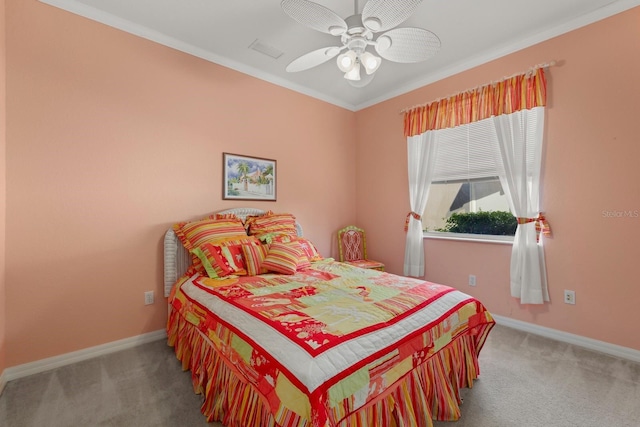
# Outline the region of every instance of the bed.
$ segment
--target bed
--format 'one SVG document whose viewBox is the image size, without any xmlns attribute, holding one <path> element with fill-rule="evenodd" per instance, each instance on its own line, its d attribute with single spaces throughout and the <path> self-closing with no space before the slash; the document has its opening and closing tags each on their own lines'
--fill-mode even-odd
<svg viewBox="0 0 640 427">
<path fill-rule="evenodd" d="M 302 228 L 291 214 L 276 214 L 270 211 L 243 208 L 223 211 L 201 220 L 177 224 L 166 232 L 164 243 L 165 271 L 165 294 L 168 298 L 168 340 L 185 370 L 190 370 L 194 391 L 203 395 L 202 412 L 208 421 L 219 421 L 226 426 L 302 427 L 367 426 L 432 426 L 432 419 L 453 421 L 460 417 L 460 388 L 472 386 L 479 373 L 478 356 L 495 321 L 481 302 L 448 286 L 351 266 L 320 255 L 313 244 L 304 238 Z M 186 234 L 182 231 L 196 223 L 212 224 L 226 223 L 208 236 L 199 225 Z M 242 224 L 246 237 L 239 235 L 238 223 Z"/>
</svg>

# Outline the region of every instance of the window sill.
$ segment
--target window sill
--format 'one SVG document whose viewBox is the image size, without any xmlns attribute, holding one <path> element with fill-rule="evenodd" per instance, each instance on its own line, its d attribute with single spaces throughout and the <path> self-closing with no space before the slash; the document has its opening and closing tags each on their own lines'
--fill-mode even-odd
<svg viewBox="0 0 640 427">
<path fill-rule="evenodd" d="M 486 235 L 479 235 L 458 233 L 436 232 L 424 232 L 422 237 L 429 239 L 436 239 L 449 240 L 473 242 L 504 244 L 513 245 L 514 236 Z"/>
</svg>

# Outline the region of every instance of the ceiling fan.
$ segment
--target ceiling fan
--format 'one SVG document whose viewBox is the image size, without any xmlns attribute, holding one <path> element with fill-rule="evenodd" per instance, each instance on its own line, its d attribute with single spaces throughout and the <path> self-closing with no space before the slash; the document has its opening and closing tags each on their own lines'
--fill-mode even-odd
<svg viewBox="0 0 640 427">
<path fill-rule="evenodd" d="M 305 54 L 292 61 L 286 68 L 286 72 L 298 72 L 315 67 L 337 56 L 337 65 L 351 85 L 361 87 L 369 83 L 373 78 L 382 61 L 381 57 L 390 61 L 402 63 L 411 63 L 425 60 L 437 53 L 441 45 L 439 38 L 433 33 L 424 29 L 411 27 L 395 28 L 413 14 L 423 0 L 369 0 L 359 14 L 358 0 L 354 0 L 354 15 L 344 19 L 328 8 L 308 0 L 282 0 L 281 7 L 285 13 L 295 20 L 315 30 L 340 37 L 341 46 L 324 47 Z M 367 50 L 369 46 L 373 47 L 378 56 Z M 365 74 L 361 74 L 361 67 L 365 69 Z"/>
</svg>

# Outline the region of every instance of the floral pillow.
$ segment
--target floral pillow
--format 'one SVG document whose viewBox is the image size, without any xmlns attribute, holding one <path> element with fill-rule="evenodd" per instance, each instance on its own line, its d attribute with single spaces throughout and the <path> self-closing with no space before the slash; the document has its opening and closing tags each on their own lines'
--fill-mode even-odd
<svg viewBox="0 0 640 427">
<path fill-rule="evenodd" d="M 320 254 L 317 249 L 311 241 L 305 238 L 301 237 L 297 237 L 293 240 L 299 243 L 303 253 L 307 257 L 309 261 L 318 261 L 324 259 Z"/>
</svg>

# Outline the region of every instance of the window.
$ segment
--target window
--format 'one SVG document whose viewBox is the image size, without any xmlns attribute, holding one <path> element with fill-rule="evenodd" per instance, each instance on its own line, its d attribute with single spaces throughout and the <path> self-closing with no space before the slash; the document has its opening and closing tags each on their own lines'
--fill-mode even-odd
<svg viewBox="0 0 640 427">
<path fill-rule="evenodd" d="M 435 231 L 442 230 L 453 213 L 501 212 L 509 212 L 508 196 L 504 192 L 499 177 L 501 162 L 497 137 L 492 119 L 486 119 L 469 124 L 446 129 L 438 130 L 436 141 L 437 146 L 434 176 L 430 188 L 426 207 L 422 217 L 424 231 Z M 483 216 L 484 220 L 491 220 L 492 216 Z"/>
<path fill-rule="evenodd" d="M 491 196 L 502 192 L 493 193 L 490 180 L 498 175 L 512 213 L 523 220 L 515 226 L 511 260 L 511 295 L 525 304 L 540 304 L 549 300 L 545 271 L 543 243 L 539 235 L 550 234 L 550 228 L 540 208 L 541 174 L 546 94 L 545 65 L 540 65 L 522 74 L 507 77 L 501 81 L 466 91 L 405 111 L 404 133 L 407 138 L 409 197 L 412 211 L 408 213 L 405 228 L 407 232 L 404 267 L 404 275 L 419 277 L 424 275 L 424 250 L 422 217 L 437 214 L 437 210 L 427 211 L 431 187 L 435 187 L 433 198 L 438 198 L 443 211 L 450 212 L 455 199 L 463 192 L 463 185 L 467 183 L 468 197 L 461 196 L 461 205 L 476 210 L 484 198 L 479 196 L 481 183 L 487 186 Z M 483 217 L 502 218 L 501 212 L 480 212 L 451 214 L 450 219 L 471 224 Z M 445 201 L 447 190 L 438 189 L 434 184 L 458 185 L 449 189 L 449 198 Z M 464 234 L 463 239 L 485 240 L 484 236 Z M 513 222 L 513 215 L 506 213 L 505 224 Z M 492 236 L 489 240 L 506 240 L 501 236 Z"/>
<path fill-rule="evenodd" d="M 508 200 L 497 177 L 491 177 L 472 181 L 454 182 L 434 182 L 431 186 L 426 208 L 423 217 L 423 224 L 426 231 L 437 231 L 444 228 L 447 220 L 453 213 L 468 213 L 502 211 L 509 212 Z"/>
</svg>

